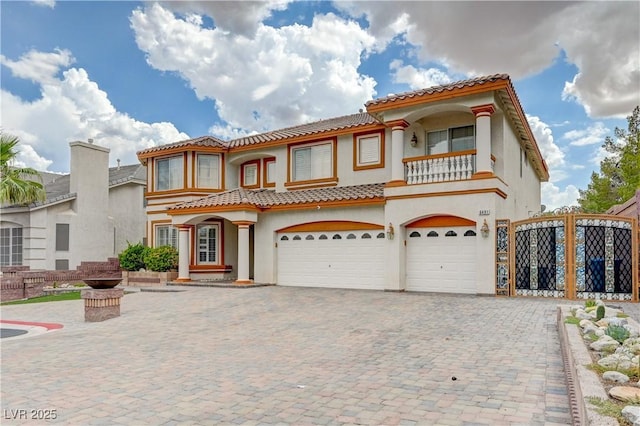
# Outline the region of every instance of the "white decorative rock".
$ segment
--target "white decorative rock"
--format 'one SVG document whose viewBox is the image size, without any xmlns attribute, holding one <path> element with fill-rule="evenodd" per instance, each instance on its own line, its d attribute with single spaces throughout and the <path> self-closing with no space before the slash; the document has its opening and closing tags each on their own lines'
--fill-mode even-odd
<svg viewBox="0 0 640 426">
<path fill-rule="evenodd" d="M 622 416 L 635 426 L 640 425 L 640 406 L 626 406 L 622 411 Z"/>
<path fill-rule="evenodd" d="M 581 309 L 579 309 L 578 311 L 577 309 L 575 316 L 580 319 L 587 319 L 589 320 L 595 317 Z"/>
<path fill-rule="evenodd" d="M 596 336 L 600 337 L 605 335 L 605 330 L 601 328 L 598 328 L 598 329 L 595 334 L 596 334 Z"/>
<path fill-rule="evenodd" d="M 616 353 L 602 358 L 598 360 L 597 364 L 605 368 L 617 370 L 618 369 L 628 370 L 635 367 L 638 364 L 634 364 L 633 359 L 625 354 Z"/>
<path fill-rule="evenodd" d="M 620 344 L 614 339 L 607 335 L 603 335 L 596 341 L 590 344 L 591 349 L 598 351 L 615 350 Z"/>
<path fill-rule="evenodd" d="M 603 373 L 603 379 L 619 383 L 626 383 L 630 380 L 628 376 L 622 373 L 615 371 L 607 371 Z"/>
<path fill-rule="evenodd" d="M 626 339 L 624 343 L 623 342 L 623 347 L 629 351 L 629 352 L 634 354 L 636 355 L 640 355 L 640 337 L 636 337 L 632 338 Z"/>
<path fill-rule="evenodd" d="M 608 324 L 613 325 L 623 326 L 627 324 L 627 320 L 625 318 L 611 317 L 609 318 L 605 318 L 608 320 Z"/>
<path fill-rule="evenodd" d="M 579 322 L 579 326 L 584 329 L 584 328 L 588 326 L 592 326 L 594 325 L 592 321 L 587 319 L 583 319 Z"/>
<path fill-rule="evenodd" d="M 640 388 L 629 386 L 618 386 L 610 389 L 608 394 L 613 398 L 625 402 L 634 403 L 632 404 L 640 403 Z"/>
<path fill-rule="evenodd" d="M 583 334 L 587 335 L 590 334 L 596 334 L 599 329 L 598 327 L 597 327 L 592 323 L 583 328 Z"/>
</svg>

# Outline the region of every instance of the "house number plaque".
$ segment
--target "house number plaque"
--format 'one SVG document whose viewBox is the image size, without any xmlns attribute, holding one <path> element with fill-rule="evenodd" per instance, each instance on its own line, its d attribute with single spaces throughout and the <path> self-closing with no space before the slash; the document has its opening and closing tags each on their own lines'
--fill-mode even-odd
<svg viewBox="0 0 640 426">
<path fill-rule="evenodd" d="M 490 214 L 490 210 L 480 210 L 479 212 L 479 216 L 489 216 Z"/>
</svg>

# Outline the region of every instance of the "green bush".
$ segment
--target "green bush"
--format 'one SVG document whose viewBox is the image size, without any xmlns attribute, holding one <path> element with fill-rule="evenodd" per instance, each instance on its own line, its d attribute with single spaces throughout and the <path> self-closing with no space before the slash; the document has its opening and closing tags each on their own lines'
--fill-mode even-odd
<svg viewBox="0 0 640 426">
<path fill-rule="evenodd" d="M 176 249 L 170 246 L 160 246 L 149 250 L 144 257 L 144 262 L 148 270 L 159 272 L 165 272 L 178 267 L 178 253 Z"/>
<path fill-rule="evenodd" d="M 118 257 L 121 269 L 128 271 L 137 271 L 141 269 L 145 268 L 145 263 L 144 259 L 148 252 L 149 252 L 150 248 L 140 243 L 133 245 L 128 242 L 128 247 L 120 253 Z"/>
<path fill-rule="evenodd" d="M 608 335 L 620 343 L 622 343 L 629 338 L 630 334 L 628 330 L 624 327 L 620 325 L 609 324 L 606 330 L 605 329 L 605 334 Z"/>
<path fill-rule="evenodd" d="M 585 307 L 587 308 L 591 307 L 595 307 L 596 305 L 596 301 L 592 299 L 589 299 L 585 301 Z"/>
</svg>

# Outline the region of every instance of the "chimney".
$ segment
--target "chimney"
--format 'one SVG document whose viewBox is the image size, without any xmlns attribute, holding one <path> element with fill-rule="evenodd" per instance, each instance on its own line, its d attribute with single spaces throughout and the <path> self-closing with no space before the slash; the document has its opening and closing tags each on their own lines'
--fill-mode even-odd
<svg viewBox="0 0 640 426">
<path fill-rule="evenodd" d="M 119 159 L 115 160 L 117 161 L 117 170 L 120 170 L 120 166 L 121 160 Z"/>
</svg>

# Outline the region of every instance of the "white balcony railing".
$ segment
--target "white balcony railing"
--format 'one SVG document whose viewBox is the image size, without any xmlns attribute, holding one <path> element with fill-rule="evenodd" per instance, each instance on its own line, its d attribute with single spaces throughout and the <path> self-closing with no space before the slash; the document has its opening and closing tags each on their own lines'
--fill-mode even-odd
<svg viewBox="0 0 640 426">
<path fill-rule="evenodd" d="M 418 184 L 439 182 L 454 181 L 470 179 L 475 171 L 475 150 L 471 151 L 465 151 L 449 155 L 427 156 L 405 160 L 405 175 L 407 184 Z"/>
</svg>

